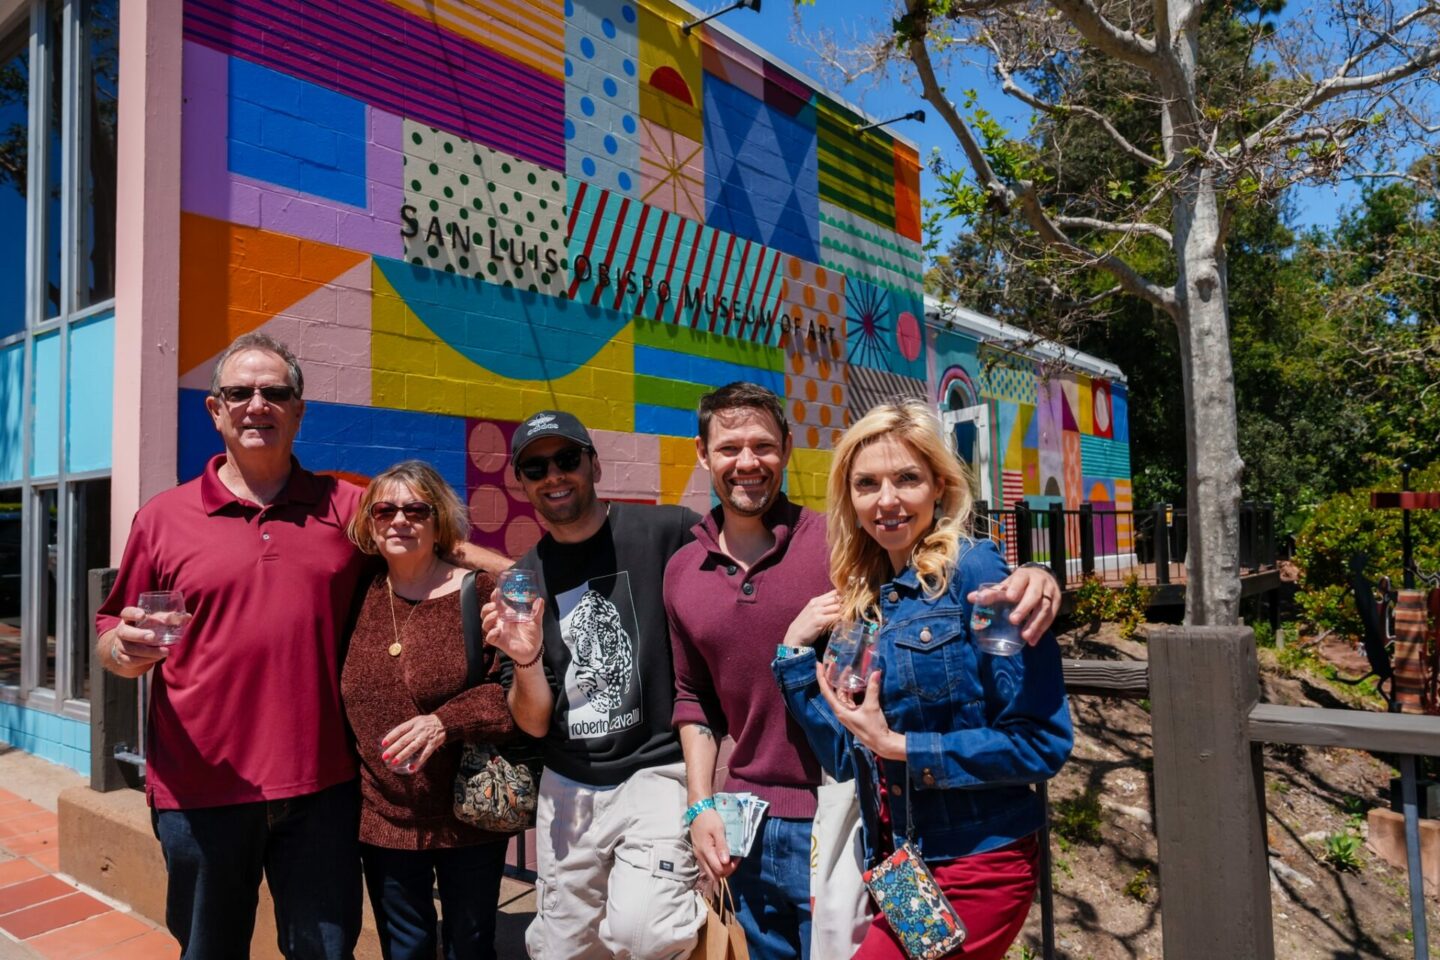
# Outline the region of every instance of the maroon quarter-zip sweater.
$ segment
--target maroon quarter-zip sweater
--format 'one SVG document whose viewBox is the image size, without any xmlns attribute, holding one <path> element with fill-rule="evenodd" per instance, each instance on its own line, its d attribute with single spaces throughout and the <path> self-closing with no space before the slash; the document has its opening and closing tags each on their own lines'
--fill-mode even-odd
<svg viewBox="0 0 1440 960">
<path fill-rule="evenodd" d="M 670 629 L 676 684 L 673 724 L 703 723 L 721 736 L 728 732 L 735 744 L 729 763 L 727 792 L 751 792 L 770 803 L 769 814 L 784 818 L 812 818 L 815 812 L 815 789 L 821 781 L 821 769 L 802 732 L 787 712 L 770 666 L 787 629 L 809 600 L 830 590 L 824 515 L 791 503 L 782 495 L 763 518 L 776 539 L 773 548 L 745 572 L 718 545 L 723 513 L 718 506 L 692 529 L 696 538 L 670 559 L 664 578 L 664 601 Z"/>
</svg>

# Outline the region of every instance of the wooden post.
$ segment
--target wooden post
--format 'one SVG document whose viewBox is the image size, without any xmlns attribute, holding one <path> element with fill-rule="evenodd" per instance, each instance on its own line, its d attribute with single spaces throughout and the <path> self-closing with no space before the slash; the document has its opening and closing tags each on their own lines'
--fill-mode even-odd
<svg viewBox="0 0 1440 960">
<path fill-rule="evenodd" d="M 1165 960 L 1213 960 L 1217 957 L 1274 960 L 1269 883 L 1261 747 L 1249 737 L 1249 718 L 1259 694 L 1258 670 L 1252 631 L 1243 627 L 1148 627 L 1154 778 Z"/>
<path fill-rule="evenodd" d="M 135 744 L 138 733 L 138 684 L 136 680 L 119 677 L 105 670 L 101 658 L 93 655 L 90 659 L 91 748 L 90 787 L 97 792 L 108 792 L 129 787 L 140 787 L 140 779 L 134 767 L 116 762 L 114 748 L 118 743 Z M 109 593 L 116 576 L 115 569 L 96 569 L 88 571 L 88 589 L 89 619 L 88 641 L 93 649 L 97 640 L 94 627 L 94 615 Z"/>
<path fill-rule="evenodd" d="M 1062 503 L 1052 503 L 1048 509 L 1049 558 L 1050 568 L 1063 592 L 1066 584 L 1067 556 L 1066 516 Z"/>
</svg>

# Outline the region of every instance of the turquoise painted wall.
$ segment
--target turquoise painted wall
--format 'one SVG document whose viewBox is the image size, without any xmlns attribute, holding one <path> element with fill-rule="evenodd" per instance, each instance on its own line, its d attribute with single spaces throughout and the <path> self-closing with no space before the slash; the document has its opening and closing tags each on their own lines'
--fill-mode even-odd
<svg viewBox="0 0 1440 960">
<path fill-rule="evenodd" d="M 0 703 L 0 742 L 75 770 L 87 776 L 90 772 L 90 734 L 88 724 L 59 715 L 30 709 L 11 703 Z"/>
</svg>

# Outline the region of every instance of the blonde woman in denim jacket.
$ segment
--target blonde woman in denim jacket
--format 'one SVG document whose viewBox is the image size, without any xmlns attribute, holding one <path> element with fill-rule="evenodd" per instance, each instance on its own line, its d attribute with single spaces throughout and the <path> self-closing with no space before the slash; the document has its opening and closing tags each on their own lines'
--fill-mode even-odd
<svg viewBox="0 0 1440 960">
<path fill-rule="evenodd" d="M 776 660 L 775 671 L 789 707 L 824 763 L 841 779 L 855 774 L 864 798 L 879 797 L 878 817 L 867 818 L 866 838 L 872 858 L 889 855 L 895 837 L 910 836 L 970 932 L 957 957 L 999 960 L 1022 927 L 1036 886 L 1043 804 L 1031 785 L 1052 778 L 1070 755 L 1073 736 L 1057 644 L 1051 632 L 1013 657 L 989 656 L 978 649 L 968 627 L 971 598 L 981 583 L 1004 581 L 1009 570 L 991 541 L 970 539 L 971 492 L 963 467 L 947 449 L 938 421 L 923 403 L 910 402 L 877 406 L 847 431 L 834 451 L 829 482 L 830 573 L 842 600 L 842 619 L 880 622 L 875 648 L 881 667 L 859 698 L 829 687 L 821 666 L 807 657 Z M 902 960 L 904 953 L 883 915 L 875 921 L 856 955 L 859 960 Z"/>
</svg>

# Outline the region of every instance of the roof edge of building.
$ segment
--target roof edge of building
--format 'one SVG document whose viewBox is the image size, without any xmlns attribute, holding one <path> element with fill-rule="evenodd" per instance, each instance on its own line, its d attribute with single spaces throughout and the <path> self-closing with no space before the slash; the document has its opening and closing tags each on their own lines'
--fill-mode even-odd
<svg viewBox="0 0 1440 960">
<path fill-rule="evenodd" d="M 1041 359 L 1059 361 L 1070 366 L 1123 383 L 1127 382 L 1124 372 L 1113 363 L 1051 340 L 1037 338 L 1035 334 L 1021 328 L 960 305 L 928 295 L 924 297 L 926 322 L 937 327 L 955 329 L 971 334 L 1017 353 L 1030 355 Z"/>
</svg>

